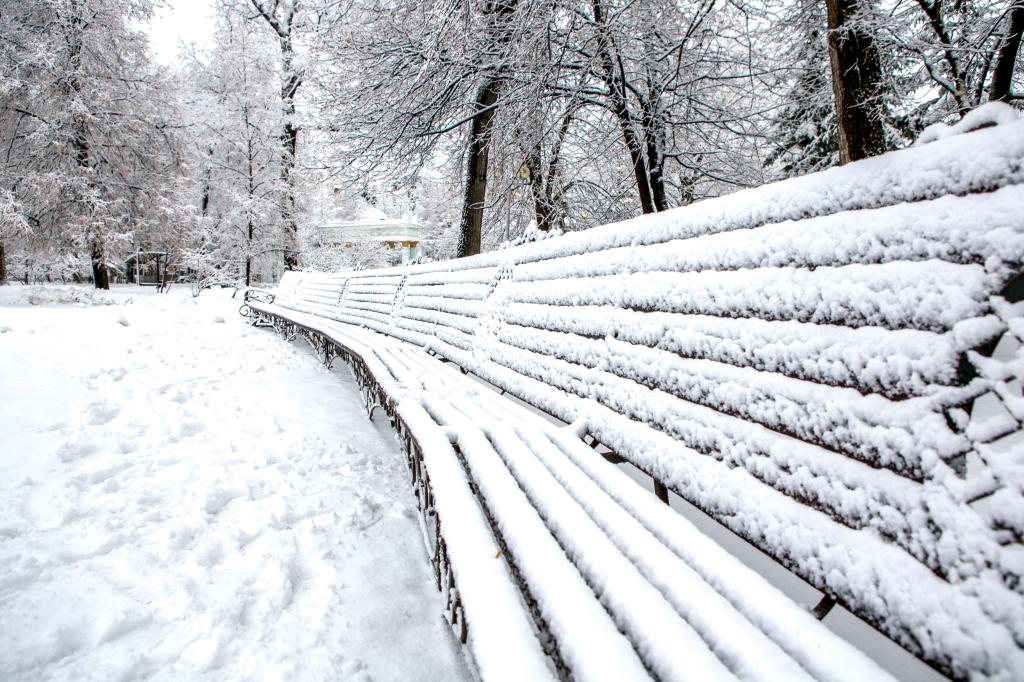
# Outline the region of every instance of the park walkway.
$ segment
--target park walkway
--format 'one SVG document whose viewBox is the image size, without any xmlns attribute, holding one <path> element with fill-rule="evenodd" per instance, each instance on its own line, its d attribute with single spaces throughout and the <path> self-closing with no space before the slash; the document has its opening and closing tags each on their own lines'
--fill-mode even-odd
<svg viewBox="0 0 1024 682">
<path fill-rule="evenodd" d="M 456 645 L 448 632 L 421 539 L 404 464 L 388 427 L 368 422 L 345 370 L 328 374 L 305 349 L 243 324 L 228 290 L 191 299 L 186 288 L 159 297 L 149 289 L 121 289 L 105 295 L 80 288 L 0 287 L 0 620 L 0 679 L 207 679 L 211 680 L 462 679 L 466 674 Z"/>
</svg>

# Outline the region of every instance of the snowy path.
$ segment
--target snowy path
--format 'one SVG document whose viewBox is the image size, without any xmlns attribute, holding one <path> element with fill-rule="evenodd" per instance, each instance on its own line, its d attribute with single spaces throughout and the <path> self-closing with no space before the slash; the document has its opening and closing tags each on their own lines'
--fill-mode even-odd
<svg viewBox="0 0 1024 682">
<path fill-rule="evenodd" d="M 328 374 L 303 347 L 287 345 L 271 333 L 244 326 L 226 292 L 208 292 L 194 301 L 183 290 L 164 296 L 129 288 L 104 298 L 117 304 L 82 307 L 25 305 L 29 288 L 0 289 L 0 679 L 113 679 L 308 680 L 331 679 L 424 680 L 465 679 L 464 667 L 445 625 L 420 538 L 404 465 L 388 429 L 367 422 L 345 369 Z"/>
</svg>

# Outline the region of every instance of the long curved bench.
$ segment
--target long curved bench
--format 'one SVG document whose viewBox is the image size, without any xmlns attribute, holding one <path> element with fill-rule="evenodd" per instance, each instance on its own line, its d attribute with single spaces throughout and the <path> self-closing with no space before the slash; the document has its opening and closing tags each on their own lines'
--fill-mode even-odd
<svg viewBox="0 0 1024 682">
<path fill-rule="evenodd" d="M 271 297 L 249 298 L 244 311 L 255 321 L 310 340 L 329 366 L 339 356 L 353 367 L 371 411 L 381 407 L 393 421 L 408 455 L 440 586 L 445 590 L 451 618 L 483 679 L 725 679 L 882 679 L 884 671 L 659 501 L 673 491 L 772 557 L 936 669 L 956 678 L 1024 678 L 1024 400 L 1021 396 L 1024 328 L 1024 122 L 1012 122 L 652 216 L 464 259 L 358 273 L 288 273 Z M 656 496 L 636 485 L 613 462 L 629 462 L 655 479 Z"/>
</svg>

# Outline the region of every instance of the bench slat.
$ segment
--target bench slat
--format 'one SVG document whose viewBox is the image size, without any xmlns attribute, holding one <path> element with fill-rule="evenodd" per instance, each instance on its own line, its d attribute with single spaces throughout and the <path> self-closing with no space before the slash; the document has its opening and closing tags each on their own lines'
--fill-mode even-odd
<svg viewBox="0 0 1024 682">
<path fill-rule="evenodd" d="M 589 340 L 571 335 L 542 334 L 532 339 L 534 343 L 514 343 L 523 337 L 506 327 L 500 338 L 488 345 L 487 354 L 496 362 L 538 379 L 556 375 L 553 384 L 587 398 L 602 395 L 603 403 L 638 404 L 655 390 L 847 455 L 876 467 L 884 467 L 919 481 L 924 479 L 940 458 L 948 460 L 971 449 L 969 440 L 951 429 L 941 411 L 942 407 L 964 401 L 964 390 L 950 388 L 947 398 L 939 392 L 925 398 L 895 401 L 876 395 L 864 395 L 850 388 L 832 387 L 751 368 L 740 368 L 705 360 L 682 359 L 674 354 L 612 341 Z"/>
<path fill-rule="evenodd" d="M 484 436 L 472 429 L 458 429 L 458 442 L 470 476 L 504 541 L 509 560 L 530 587 L 538 609 L 547 626 L 556 637 L 558 655 L 575 677 L 588 680 L 627 680 L 648 678 L 647 672 L 628 641 L 623 636 L 548 531 L 536 511 L 530 504 Z M 426 401 L 427 411 L 444 409 L 435 401 Z"/>
<path fill-rule="evenodd" d="M 811 268 L 856 264 L 869 265 L 884 261 L 984 263 L 991 258 L 1024 253 L 1024 236 L 1015 230 L 1020 204 L 1019 187 L 1004 187 L 996 191 L 979 195 L 947 196 L 918 203 L 906 203 L 866 210 L 846 211 L 816 218 L 763 225 L 754 228 L 715 233 L 687 239 L 678 239 L 643 247 L 629 246 L 522 264 L 514 269 L 516 281 L 544 281 L 650 272 L 697 272 L 782 267 Z M 986 215 L 986 228 L 980 231 L 973 225 L 979 213 Z"/>
<path fill-rule="evenodd" d="M 530 329 L 557 334 L 573 334 L 590 339 L 613 339 L 630 345 L 657 348 L 687 358 L 712 360 L 720 363 L 772 372 L 829 385 L 843 386 L 895 399 L 932 393 L 934 386 L 953 385 L 957 379 L 959 356 L 966 349 L 957 344 L 954 335 L 912 330 L 890 330 L 874 327 L 850 328 L 792 321 L 773 321 L 623 310 L 609 306 L 557 306 L 511 303 L 504 310 L 506 325 L 502 338 L 515 334 L 524 348 L 540 352 L 548 340 L 539 334 L 535 341 L 525 330 Z"/>
<path fill-rule="evenodd" d="M 594 407 L 610 410 L 628 419 L 633 430 L 655 430 L 725 466 L 745 468 L 757 480 L 816 508 L 853 529 L 873 528 L 945 575 L 972 575 L 994 562 L 1001 551 L 995 533 L 968 507 L 945 489 L 957 484 L 945 476 L 925 486 L 889 472 L 870 467 L 828 450 L 796 440 L 735 417 L 613 378 L 594 376 L 572 381 L 569 369 L 550 368 L 553 361 L 530 358 L 517 362 L 514 354 L 507 349 L 495 354 L 502 362 L 494 364 L 532 382 L 520 385 L 521 397 L 536 405 L 539 391 L 548 395 L 568 422 Z M 497 367 L 476 366 L 476 372 L 504 386 L 505 381 Z M 600 439 L 618 454 L 628 457 L 631 449 Z M 663 471 L 651 468 L 646 461 L 634 461 L 645 470 L 660 477 Z M 559 388 L 578 398 L 570 401 L 559 391 L 551 391 L 549 387 Z"/>
<path fill-rule="evenodd" d="M 586 513 L 534 458 L 530 449 L 512 429 L 484 421 L 471 409 L 463 412 L 464 417 L 483 427 L 483 434 L 469 441 L 460 434 L 460 444 L 473 471 L 487 457 L 489 467 L 506 476 L 510 472 L 509 483 L 518 486 L 524 502 L 518 511 L 508 506 L 508 500 L 495 501 L 495 506 L 501 505 L 500 512 L 519 524 L 525 509 L 536 510 L 546 529 L 545 535 L 551 533 L 590 589 L 607 610 L 617 629 L 622 631 L 659 679 L 702 681 L 734 677 L 695 631 L 676 612 L 657 588 L 650 584 L 631 562 L 621 553 Z M 543 567 L 539 578 L 547 585 L 550 579 L 547 571 L 549 563 L 529 552 L 528 560 Z M 777 672 L 798 673 L 787 661 L 781 661 Z M 678 657 L 681 650 L 686 652 L 687 664 L 680 667 Z M 772 659 L 766 658 L 764 666 L 771 665 Z"/>
<path fill-rule="evenodd" d="M 589 278 L 565 278 L 555 288 L 548 282 L 513 282 L 508 285 L 508 301 L 550 305 L 611 305 L 634 310 L 700 314 L 722 317 L 752 317 L 765 320 L 790 320 L 857 327 L 873 326 L 894 329 L 914 329 L 939 332 L 947 331 L 959 321 L 986 314 L 990 290 L 985 270 L 981 266 L 952 264 L 941 261 L 915 262 L 896 261 L 874 265 L 853 265 L 805 270 L 793 268 L 763 268 L 735 271 L 680 273 L 657 272 Z"/>
</svg>

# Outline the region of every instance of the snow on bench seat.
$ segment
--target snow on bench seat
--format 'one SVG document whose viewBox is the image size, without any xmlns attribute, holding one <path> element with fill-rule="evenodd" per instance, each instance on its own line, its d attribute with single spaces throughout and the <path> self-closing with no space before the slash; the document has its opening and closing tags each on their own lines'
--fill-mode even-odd
<svg viewBox="0 0 1024 682">
<path fill-rule="evenodd" d="M 587 435 L 697 506 L 935 667 L 958 679 L 1024 677 L 1024 408 L 1020 380 L 1024 365 L 1024 303 L 1018 303 L 1024 266 L 1024 122 L 1016 121 L 648 217 L 465 259 L 352 274 L 287 273 L 273 305 L 252 304 L 281 321 L 306 313 L 333 329 L 360 327 L 369 348 L 388 347 L 377 359 L 404 389 L 401 405 L 413 400 L 442 427 L 538 623 L 557 628 L 563 611 L 537 596 L 549 593 L 529 556 L 559 547 L 651 674 L 676 675 L 674 658 L 650 629 L 664 611 L 678 614 L 677 638 L 696 636 L 731 675 L 758 678 L 757 659 L 779 674 L 793 661 L 811 677 L 826 678 L 845 649 L 816 659 L 803 645 L 821 626 L 801 622 L 780 594 L 761 598 L 739 583 L 751 580 L 722 554 L 644 491 L 614 482 L 617 471 L 582 442 Z M 558 430 L 429 356 L 439 356 L 574 427 Z M 724 599 L 745 623 L 729 641 L 707 623 Z M 558 669 L 575 661 L 575 645 L 558 637 L 547 647 Z M 504 504 L 521 510 L 551 536 L 542 541 L 502 511 Z M 638 601 L 658 592 L 645 622 L 618 590 L 632 584 Z M 703 564 L 690 544 L 717 558 Z M 989 358 L 1001 338 L 1002 356 Z"/>
<path fill-rule="evenodd" d="M 296 323 L 318 331 L 367 361 L 396 402 L 396 415 L 421 444 L 438 504 L 448 484 L 461 457 L 465 468 L 453 476 L 476 490 L 480 509 L 496 529 L 500 543 L 551 639 L 552 665 L 576 679 L 642 679 L 651 674 L 666 680 L 751 679 L 887 679 L 885 672 L 720 548 L 704 556 L 703 563 L 722 561 L 721 569 L 742 585 L 731 602 L 690 565 L 696 562 L 680 544 L 673 548 L 646 526 L 669 528 L 676 537 L 700 535 L 693 526 L 663 505 L 653 506 L 653 518 L 643 519 L 615 499 L 647 494 L 564 427 L 558 427 L 513 404 L 420 349 L 372 332 L 264 304 L 251 304 L 263 312 L 288 314 Z M 503 619 L 487 600 L 463 589 L 462 576 L 478 569 L 462 565 L 453 557 L 456 580 L 474 634 Z M 600 463 L 606 492 L 559 448 L 576 448 L 575 454 Z M 446 513 L 439 505 L 438 513 L 449 549 L 469 540 L 447 526 L 448 514 L 465 515 L 467 510 Z M 475 660 L 481 669 L 501 670 L 475 642 L 470 638 Z M 429 444 L 423 433 L 445 435 L 445 442 Z M 797 644 L 812 636 L 816 646 L 810 648 Z M 523 678 L 484 674 L 484 678 Z"/>
</svg>

